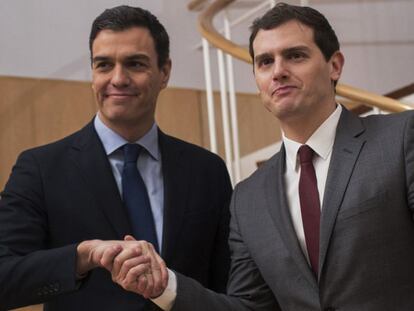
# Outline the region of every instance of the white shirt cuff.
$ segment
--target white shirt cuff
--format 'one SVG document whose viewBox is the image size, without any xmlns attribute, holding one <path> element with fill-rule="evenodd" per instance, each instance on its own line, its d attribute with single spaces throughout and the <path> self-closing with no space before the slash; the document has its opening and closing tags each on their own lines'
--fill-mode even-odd
<svg viewBox="0 0 414 311">
<path fill-rule="evenodd" d="M 175 273 L 173 272 L 169 269 L 167 269 L 168 271 L 168 283 L 166 288 L 162 294 L 158 297 L 150 300 L 163 310 L 165 311 L 169 311 L 171 310 L 176 298 L 177 292 L 177 282 Z"/>
</svg>

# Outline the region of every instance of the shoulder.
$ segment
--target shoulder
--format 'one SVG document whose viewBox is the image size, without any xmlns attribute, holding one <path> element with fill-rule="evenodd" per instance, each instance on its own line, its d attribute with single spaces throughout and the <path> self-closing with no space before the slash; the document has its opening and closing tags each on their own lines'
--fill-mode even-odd
<svg viewBox="0 0 414 311">
<path fill-rule="evenodd" d="M 81 144 L 84 139 L 89 139 L 89 137 L 97 136 L 90 122 L 83 128 L 63 138 L 53 142 L 28 149 L 22 152 L 19 156 L 19 158 L 25 157 L 34 158 L 38 160 L 38 161 L 47 162 L 54 158 L 59 157 L 63 157 L 67 156 L 69 149 L 78 145 Z"/>
<path fill-rule="evenodd" d="M 387 124 L 401 124 L 401 122 L 407 121 L 414 120 L 414 110 L 410 110 L 412 111 L 406 111 L 398 113 L 382 114 L 375 114 L 364 117 L 360 117 L 361 122 L 366 125 Z"/>
<path fill-rule="evenodd" d="M 260 192 L 264 190 L 265 184 L 264 184 L 269 175 L 270 174 L 275 176 L 271 177 L 277 179 L 277 174 L 284 173 L 280 169 L 285 165 L 280 161 L 284 161 L 284 150 L 282 145 L 282 149 L 271 157 L 271 158 L 262 164 L 258 168 L 253 174 L 236 185 L 238 186 L 234 189 L 241 193 L 256 191 Z"/>
<path fill-rule="evenodd" d="M 377 136 L 382 134 L 388 136 L 390 135 L 397 139 L 397 137 L 404 133 L 407 129 L 414 128 L 414 111 L 407 111 L 399 113 L 393 113 L 385 115 L 372 115 L 365 117 L 360 118 L 361 122 L 367 131 L 367 134 L 371 134 Z"/>
</svg>

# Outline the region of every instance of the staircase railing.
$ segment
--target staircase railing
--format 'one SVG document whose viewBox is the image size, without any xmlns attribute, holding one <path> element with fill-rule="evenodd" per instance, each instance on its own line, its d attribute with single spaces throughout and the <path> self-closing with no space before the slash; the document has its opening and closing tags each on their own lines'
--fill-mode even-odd
<svg viewBox="0 0 414 311">
<path fill-rule="evenodd" d="M 216 30 L 213 24 L 213 20 L 215 16 L 229 5 L 238 0 L 215 0 L 204 10 L 200 14 L 198 20 L 198 28 L 202 36 L 211 44 L 236 58 L 245 62 L 252 63 L 248 50 L 227 39 Z M 414 108 L 391 98 L 387 97 L 363 90 L 359 88 L 339 83 L 337 84 L 336 90 L 338 95 L 352 100 L 357 102 L 361 102 L 388 112 L 399 112 L 412 109 Z"/>
<path fill-rule="evenodd" d="M 237 0 L 215 0 L 211 2 L 200 0 L 194 0 L 187 5 L 190 10 L 197 10 L 201 7 L 204 7 L 198 17 L 198 29 L 203 39 L 203 47 L 205 67 L 209 66 L 209 49 L 208 44 L 210 44 L 218 49 L 218 57 L 219 67 L 224 67 L 223 63 L 223 57 L 220 53 L 224 52 L 229 55 L 247 63 L 253 63 L 248 50 L 231 41 L 226 27 L 228 27 L 228 20 L 225 18 L 225 37 L 214 27 L 213 22 L 214 17 L 220 12 L 224 10 Z M 380 95 L 348 85 L 338 83 L 336 90 L 337 95 L 346 99 L 385 111 L 390 112 L 399 112 L 413 109 L 413 107 L 388 97 Z M 231 147 L 229 135 L 226 131 L 229 127 L 228 122 L 226 97 L 223 94 L 227 92 L 226 83 L 220 83 L 225 87 L 222 91 L 222 99 L 223 126 L 224 130 L 226 162 L 234 182 L 240 181 L 240 162 L 239 155 L 237 121 L 236 123 L 236 129 L 233 124 L 232 133 L 233 151 Z M 212 151 L 217 152 L 214 113 L 214 103 L 212 103 L 212 95 L 210 95 L 210 101 L 207 97 L 210 134 L 210 143 Z M 206 72 L 206 82 L 207 94 L 212 93 L 211 84 L 211 76 Z M 235 118 L 234 114 L 237 114 L 235 104 L 233 108 L 231 105 L 231 119 Z M 228 60 L 228 65 L 232 65 L 231 60 Z M 231 81 L 229 83 L 230 87 L 235 82 Z M 234 156 L 233 161 L 231 156 L 232 152 Z M 210 69 L 204 68 L 207 72 Z M 228 75 L 231 75 L 230 69 Z M 269 8 L 271 2 L 269 0 Z M 213 121 L 209 120 L 213 117 Z M 219 69 L 220 74 L 222 69 Z"/>
</svg>

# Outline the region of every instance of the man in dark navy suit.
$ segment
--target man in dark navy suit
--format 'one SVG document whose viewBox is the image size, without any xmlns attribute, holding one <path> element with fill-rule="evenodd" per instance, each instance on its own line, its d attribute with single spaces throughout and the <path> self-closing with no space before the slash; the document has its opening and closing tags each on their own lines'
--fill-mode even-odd
<svg viewBox="0 0 414 311">
<path fill-rule="evenodd" d="M 132 265 L 137 263 L 137 255 L 154 249 L 140 249 L 132 239 L 142 239 L 135 233 L 136 221 L 124 197 L 137 194 L 123 181 L 125 145 L 139 145 L 140 154 L 133 167 L 142 180 L 155 247 L 169 267 L 195 279 L 213 290 L 225 291 L 229 264 L 229 252 L 227 244 L 229 215 L 228 208 L 231 192 L 230 180 L 225 165 L 219 157 L 203 149 L 164 134 L 155 124 L 154 115 L 158 94 L 167 86 L 171 69 L 168 34 L 154 15 L 144 9 L 120 6 L 105 11 L 93 22 L 90 38 L 90 46 L 93 78 L 91 84 L 99 107 L 95 119 L 79 131 L 57 142 L 22 152 L 17 161 L 0 199 L 0 304 L 0 310 L 45 302 L 45 310 L 151 310 L 159 308 L 148 300 L 124 290 L 113 281 L 109 272 L 113 264 L 105 260 L 116 255 L 124 260 L 128 257 Z M 151 275 L 147 276 L 146 281 L 151 282 Z"/>
</svg>

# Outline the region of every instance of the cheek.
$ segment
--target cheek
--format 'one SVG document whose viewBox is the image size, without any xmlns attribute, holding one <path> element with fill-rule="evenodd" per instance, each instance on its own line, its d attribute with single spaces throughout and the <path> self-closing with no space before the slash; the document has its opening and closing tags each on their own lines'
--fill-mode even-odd
<svg viewBox="0 0 414 311">
<path fill-rule="evenodd" d="M 269 81 L 263 77 L 262 76 L 258 77 L 256 75 L 256 85 L 262 97 L 266 95 L 269 85 Z"/>
<path fill-rule="evenodd" d="M 107 78 L 101 75 L 93 75 L 92 80 L 92 87 L 95 93 L 97 93 L 102 92 L 102 91 L 105 87 L 107 84 Z"/>
<path fill-rule="evenodd" d="M 320 64 L 320 65 L 313 68 L 307 73 L 306 78 L 308 82 L 308 84 L 318 85 L 323 84 L 330 84 L 331 79 L 330 76 L 329 68 L 325 65 L 324 64 Z"/>
<path fill-rule="evenodd" d="M 100 96 L 99 95 L 99 89 L 98 85 L 94 82 L 93 81 L 92 86 L 93 94 L 95 98 L 95 99 L 99 101 Z"/>
</svg>

